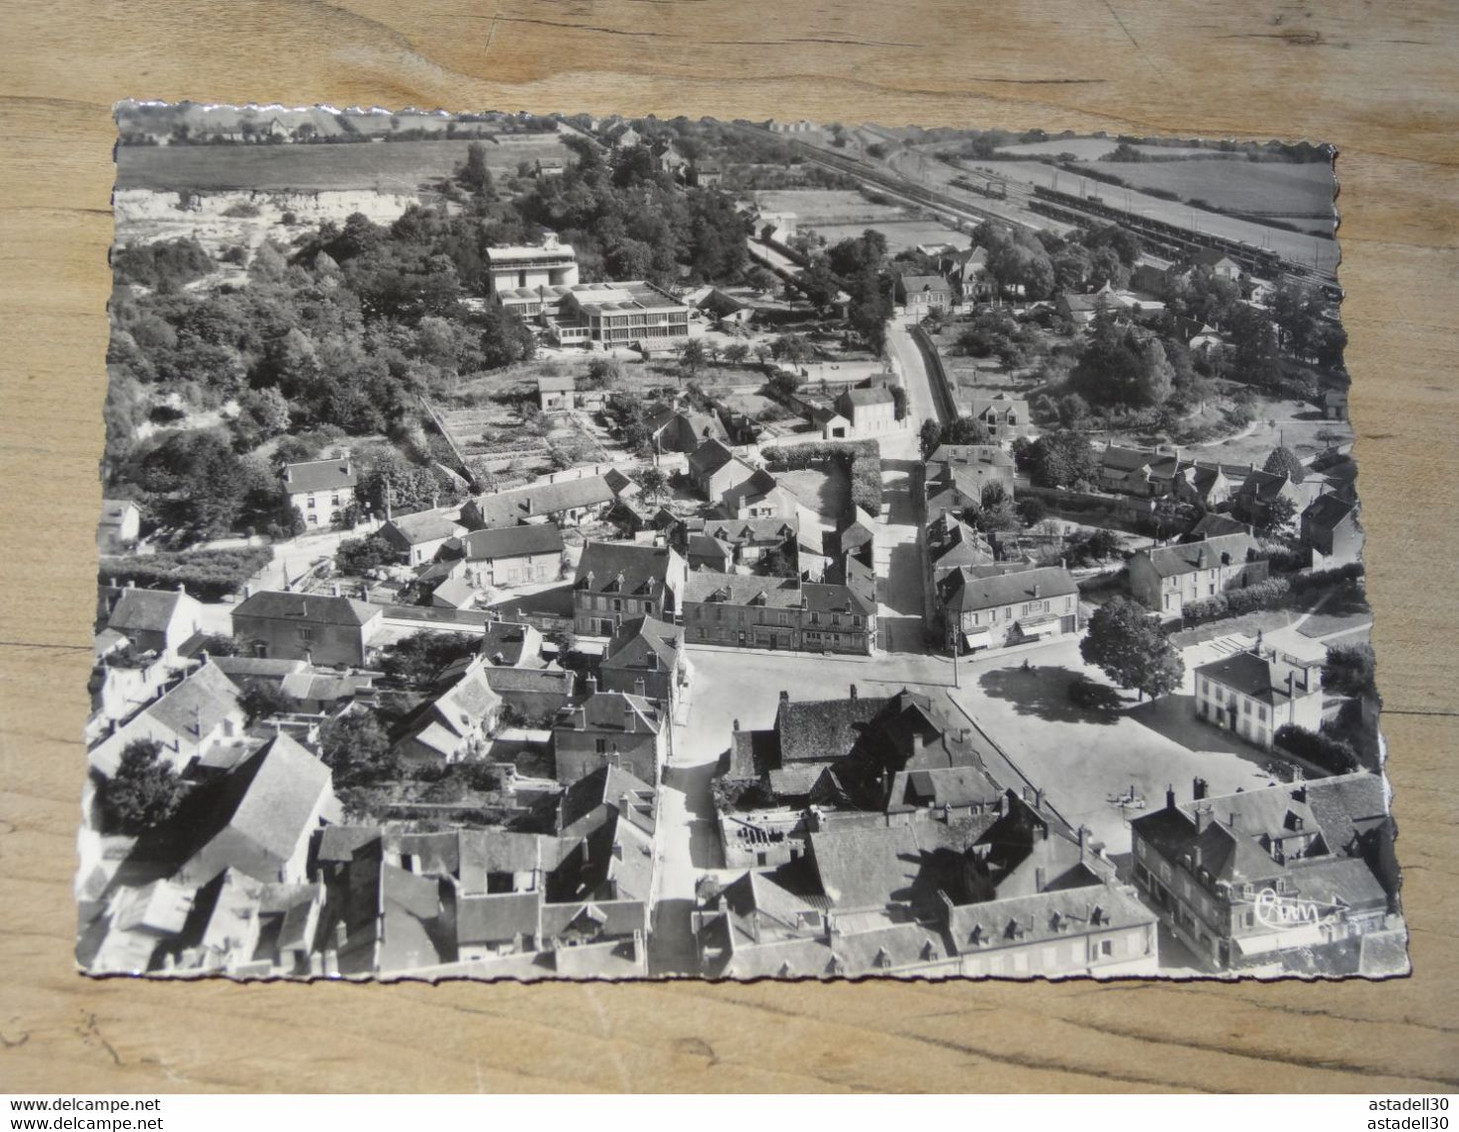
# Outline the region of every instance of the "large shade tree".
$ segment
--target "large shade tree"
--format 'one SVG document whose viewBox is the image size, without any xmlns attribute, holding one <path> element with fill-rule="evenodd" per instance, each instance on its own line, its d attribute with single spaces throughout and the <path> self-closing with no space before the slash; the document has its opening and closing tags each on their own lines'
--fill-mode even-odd
<svg viewBox="0 0 1459 1132">
<path fill-rule="evenodd" d="M 1152 698 L 1172 692 L 1179 687 L 1184 675 L 1184 663 L 1165 630 L 1147 609 L 1130 599 L 1116 595 L 1090 618 L 1087 632 L 1080 644 L 1081 655 L 1085 662 L 1099 667 L 1118 687 L 1137 690 L 1141 698 L 1148 694 Z"/>
</svg>

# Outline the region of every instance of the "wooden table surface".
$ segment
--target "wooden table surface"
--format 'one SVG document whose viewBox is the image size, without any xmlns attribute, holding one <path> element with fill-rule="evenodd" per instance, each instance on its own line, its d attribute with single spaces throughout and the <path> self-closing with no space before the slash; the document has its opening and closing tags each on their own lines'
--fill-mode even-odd
<svg viewBox="0 0 1459 1132">
<path fill-rule="evenodd" d="M 0 1091 L 1009 1090 L 1451 1091 L 1459 1079 L 1455 801 L 1459 757 L 1454 443 L 1459 385 L 1459 5 L 1432 0 L 1208 3 L 1201 0 L 434 0 L 8 2 L 0 16 L 0 515 L 6 537 L 0 621 Z M 1340 150 L 1344 309 L 1379 661 L 1415 975 L 1381 984 L 975 983 L 306 986 L 84 979 L 73 971 L 73 873 L 92 609 L 109 270 L 112 103 L 127 97 L 216 101 L 834 120 L 1332 141 Z"/>
</svg>

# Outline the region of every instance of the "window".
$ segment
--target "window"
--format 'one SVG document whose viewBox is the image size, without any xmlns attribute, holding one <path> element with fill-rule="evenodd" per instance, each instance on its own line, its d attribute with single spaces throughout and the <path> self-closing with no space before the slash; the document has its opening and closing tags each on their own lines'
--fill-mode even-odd
<svg viewBox="0 0 1459 1132">
<path fill-rule="evenodd" d="M 614 598 L 616 599 L 612 599 L 612 608 L 614 612 L 622 611 L 623 607 L 623 603 L 621 599 Z"/>
<path fill-rule="evenodd" d="M 298 635 L 300 640 L 307 643 L 313 640 L 313 629 L 309 627 L 301 627 L 298 628 Z"/>
<path fill-rule="evenodd" d="M 595 749 L 597 754 L 605 754 L 607 749 L 606 740 L 602 738 L 595 739 Z"/>
<path fill-rule="evenodd" d="M 1112 957 L 1113 952 L 1112 941 L 1106 939 L 1099 942 L 1099 956 L 1106 958 Z"/>
<path fill-rule="evenodd" d="M 780 612 L 778 615 L 778 624 L 783 627 L 789 625 L 789 618 L 787 612 Z"/>
<path fill-rule="evenodd" d="M 1262 705 L 1258 705 L 1257 712 L 1258 720 L 1264 724 L 1267 720 L 1267 711 L 1266 707 Z"/>
<path fill-rule="evenodd" d="M 811 624 L 819 624 L 819 613 L 812 611 L 810 619 Z"/>
<path fill-rule="evenodd" d="M 1243 713 L 1248 716 L 1252 714 L 1252 701 L 1248 699 L 1243 701 Z"/>
<path fill-rule="evenodd" d="M 654 604 L 651 600 L 644 603 L 644 612 L 648 615 L 653 615 L 654 611 Z"/>
</svg>

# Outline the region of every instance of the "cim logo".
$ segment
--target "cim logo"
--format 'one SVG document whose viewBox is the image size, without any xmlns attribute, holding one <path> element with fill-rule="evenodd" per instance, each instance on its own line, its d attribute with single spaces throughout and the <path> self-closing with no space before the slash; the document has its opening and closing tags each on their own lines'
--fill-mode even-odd
<svg viewBox="0 0 1459 1132">
<path fill-rule="evenodd" d="M 1267 887 L 1262 890 L 1256 899 L 1255 908 L 1257 919 L 1266 927 L 1279 928 L 1310 924 L 1322 924 L 1337 921 L 1343 906 L 1321 903 L 1296 897 L 1286 897 L 1278 894 L 1274 889 Z"/>
</svg>

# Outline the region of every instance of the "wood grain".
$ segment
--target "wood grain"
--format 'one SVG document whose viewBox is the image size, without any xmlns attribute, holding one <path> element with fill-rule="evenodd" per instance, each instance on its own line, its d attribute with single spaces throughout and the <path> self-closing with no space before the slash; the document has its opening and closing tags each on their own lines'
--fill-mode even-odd
<svg viewBox="0 0 1459 1132">
<path fill-rule="evenodd" d="M 1459 7 L 1439 2 L 1226 3 L 872 0 L 424 0 L 85 3 L 7 4 L 0 47 L 0 518 L 8 537 L 0 611 L 0 1089 L 25 1091 L 392 1090 L 1452 1090 L 1459 1081 L 1459 901 L 1454 898 L 1458 708 L 1453 435 L 1459 423 L 1459 128 Z M 1380 664 L 1415 975 L 1385 984 L 755 984 L 290 986 L 82 979 L 72 967 L 74 845 L 91 609 L 109 281 L 111 105 L 123 97 L 770 117 L 1316 139 L 1339 145 L 1345 309 Z"/>
</svg>

